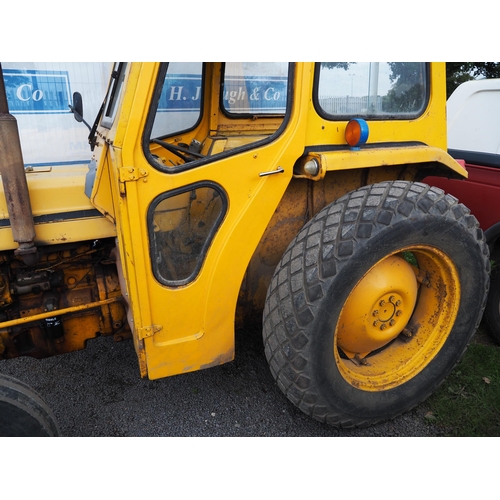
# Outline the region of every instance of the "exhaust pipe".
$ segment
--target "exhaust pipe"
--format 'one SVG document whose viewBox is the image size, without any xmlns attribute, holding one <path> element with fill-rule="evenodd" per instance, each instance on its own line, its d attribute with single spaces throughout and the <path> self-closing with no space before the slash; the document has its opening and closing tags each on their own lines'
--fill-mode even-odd
<svg viewBox="0 0 500 500">
<path fill-rule="evenodd" d="M 7 99 L 1 64 L 0 65 L 0 174 L 2 178 L 3 187 L 7 203 L 7 207 L 14 241 L 18 243 L 20 247 L 14 252 L 21 257 L 26 265 L 35 265 L 38 260 L 38 252 L 34 242 L 35 238 L 35 231 L 31 206 L 20 141 L 17 121 L 9 112 Z"/>
</svg>

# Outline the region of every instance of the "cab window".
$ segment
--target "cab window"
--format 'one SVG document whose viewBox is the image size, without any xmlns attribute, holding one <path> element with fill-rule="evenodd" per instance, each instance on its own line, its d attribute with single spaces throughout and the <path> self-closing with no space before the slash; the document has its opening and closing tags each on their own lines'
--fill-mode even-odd
<svg viewBox="0 0 500 500">
<path fill-rule="evenodd" d="M 260 63 L 250 62 L 213 63 L 170 63 L 161 67 L 155 95 L 144 137 L 144 149 L 153 166 L 168 173 L 173 173 L 192 168 L 217 158 L 263 145 L 278 132 L 286 119 L 291 100 L 291 93 L 288 87 L 294 67 L 287 63 L 273 62 Z"/>
<path fill-rule="evenodd" d="M 159 282 L 168 286 L 179 286 L 184 285 L 194 280 L 200 269 L 209 246 L 227 210 L 227 196 L 220 186 L 213 183 L 204 182 L 160 195 L 151 204 L 148 215 L 148 221 L 151 257 L 154 275 Z"/>
<path fill-rule="evenodd" d="M 225 65 L 224 77 L 223 81 L 222 106 L 225 111 L 230 114 L 248 114 L 252 115 L 273 114 L 284 114 L 286 110 L 288 63 L 270 62 L 265 63 L 259 62 L 250 62 L 236 63 L 232 62 Z"/>
<path fill-rule="evenodd" d="M 427 67 L 426 63 L 418 62 L 324 62 L 317 65 L 315 103 L 317 110 L 321 115 L 331 119 L 348 118 L 357 117 L 375 119 L 404 119 L 415 118 L 422 114 L 426 107 L 428 99 L 428 88 Z"/>
<path fill-rule="evenodd" d="M 202 63 L 198 62 L 178 62 L 176 63 L 169 63 L 162 87 L 154 118 L 154 122 L 151 134 L 152 138 L 165 136 L 194 127 L 200 118 L 201 113 Z"/>
</svg>

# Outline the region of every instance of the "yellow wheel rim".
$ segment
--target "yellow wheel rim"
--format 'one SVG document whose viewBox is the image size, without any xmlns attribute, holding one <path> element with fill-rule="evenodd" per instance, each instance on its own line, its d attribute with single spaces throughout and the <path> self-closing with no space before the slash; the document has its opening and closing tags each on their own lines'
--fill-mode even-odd
<svg viewBox="0 0 500 500">
<path fill-rule="evenodd" d="M 365 391 L 379 391 L 391 389 L 406 382 L 424 369 L 438 353 L 448 337 L 456 318 L 460 299 L 460 286 L 457 270 L 449 257 L 438 249 L 428 246 L 416 246 L 403 249 L 381 260 L 364 275 L 351 292 L 342 309 L 335 333 L 334 354 L 340 373 L 349 384 Z M 411 265 L 402 255 L 410 256 Z"/>
</svg>

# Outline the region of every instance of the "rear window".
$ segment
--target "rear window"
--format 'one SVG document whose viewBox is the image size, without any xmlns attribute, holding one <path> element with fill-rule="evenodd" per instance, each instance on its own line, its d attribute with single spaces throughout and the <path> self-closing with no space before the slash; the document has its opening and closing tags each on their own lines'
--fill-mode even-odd
<svg viewBox="0 0 500 500">
<path fill-rule="evenodd" d="M 427 107 L 428 95 L 427 63 L 418 62 L 325 62 L 317 64 L 316 79 L 315 105 L 320 115 L 331 119 L 350 118 L 357 117 L 375 119 L 405 119 L 419 117 Z"/>
</svg>

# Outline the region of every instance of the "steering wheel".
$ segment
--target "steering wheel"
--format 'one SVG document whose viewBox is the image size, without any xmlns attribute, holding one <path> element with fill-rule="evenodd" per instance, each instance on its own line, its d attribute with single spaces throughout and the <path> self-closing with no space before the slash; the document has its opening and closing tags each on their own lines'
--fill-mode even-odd
<svg viewBox="0 0 500 500">
<path fill-rule="evenodd" d="M 157 139 L 153 139 L 149 142 L 159 145 L 176 155 L 186 162 L 192 161 L 196 159 L 203 158 L 206 156 L 192 151 L 183 147 L 179 146 Z"/>
</svg>

